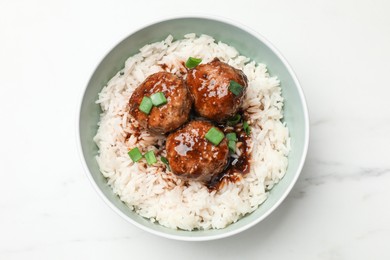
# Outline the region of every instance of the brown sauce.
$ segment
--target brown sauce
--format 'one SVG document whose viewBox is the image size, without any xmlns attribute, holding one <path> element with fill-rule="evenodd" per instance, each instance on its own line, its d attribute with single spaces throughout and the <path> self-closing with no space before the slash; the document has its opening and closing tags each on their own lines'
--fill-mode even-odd
<svg viewBox="0 0 390 260">
<path fill-rule="evenodd" d="M 165 64 L 161 64 L 159 65 L 163 70 L 167 71 L 168 67 L 168 65 L 164 63 Z"/>
<path fill-rule="evenodd" d="M 218 190 L 222 188 L 225 182 L 232 182 L 234 183 L 240 181 L 250 170 L 250 163 L 251 155 L 249 151 L 249 144 L 250 136 L 247 136 L 243 129 L 238 130 L 240 131 L 235 131 L 237 135 L 238 143 L 241 142 L 241 146 L 239 148 L 241 151 L 241 155 L 236 159 L 230 156 L 229 161 L 225 169 L 221 173 L 214 177 L 206 184 L 210 191 L 214 190 Z M 226 129 L 226 126 L 222 125 L 217 125 L 222 129 Z M 229 130 L 224 133 L 226 134 L 234 131 Z"/>
<path fill-rule="evenodd" d="M 185 77 L 188 71 L 188 70 L 185 65 L 185 63 L 186 62 L 182 61 L 180 62 L 181 66 L 179 66 L 178 71 L 174 74 L 177 74 L 177 76 Z M 164 63 L 163 64 L 159 64 L 160 67 L 165 71 L 170 72 L 171 68 L 171 67 Z"/>
</svg>

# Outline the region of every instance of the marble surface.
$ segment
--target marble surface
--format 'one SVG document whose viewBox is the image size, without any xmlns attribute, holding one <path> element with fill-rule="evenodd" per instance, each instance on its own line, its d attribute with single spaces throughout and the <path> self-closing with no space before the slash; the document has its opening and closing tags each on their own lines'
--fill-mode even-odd
<svg viewBox="0 0 390 260">
<path fill-rule="evenodd" d="M 0 43 L 1 99 L 0 106 L 1 130 L 0 161 L 1 165 L 0 212 L 0 259 L 368 259 L 390 259 L 390 110 L 389 106 L 390 86 L 388 80 L 390 65 L 390 2 L 385 0 L 361 1 L 302 1 L 249 1 L 233 2 L 200 0 L 178 4 L 174 1 L 5 1 L 0 1 Z M 311 122 L 310 145 L 307 160 L 300 178 L 289 196 L 273 214 L 250 230 L 226 239 L 202 243 L 179 242 L 154 236 L 128 224 L 108 208 L 95 193 L 84 172 L 77 154 L 75 122 L 80 95 L 96 65 L 110 48 L 132 31 L 158 17 L 196 12 L 228 17 L 250 26 L 268 38 L 285 56 L 297 73 L 307 98 Z"/>
</svg>

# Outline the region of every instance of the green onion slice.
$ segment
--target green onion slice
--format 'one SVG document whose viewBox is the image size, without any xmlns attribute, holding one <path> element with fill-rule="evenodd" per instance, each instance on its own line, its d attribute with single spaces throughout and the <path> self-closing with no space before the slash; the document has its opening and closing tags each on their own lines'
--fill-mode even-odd
<svg viewBox="0 0 390 260">
<path fill-rule="evenodd" d="M 243 86 L 240 85 L 240 84 L 233 80 L 230 80 L 230 84 L 228 88 L 233 94 L 237 96 L 240 95 L 243 91 Z"/>
<path fill-rule="evenodd" d="M 249 125 L 247 121 L 244 121 L 243 124 L 243 128 L 247 135 L 250 135 L 251 130 Z"/>
<path fill-rule="evenodd" d="M 216 146 L 223 140 L 224 136 L 224 135 L 221 131 L 214 127 L 213 127 L 206 133 L 205 138 Z"/>
<path fill-rule="evenodd" d="M 236 115 L 228 119 L 227 124 L 229 126 L 233 126 L 237 124 L 241 119 L 241 115 L 240 114 L 236 114 Z"/>
<path fill-rule="evenodd" d="M 168 161 L 166 157 L 162 156 L 161 157 L 161 161 L 166 165 L 169 170 L 170 170 L 169 162 Z"/>
<path fill-rule="evenodd" d="M 144 156 L 149 166 L 150 165 L 151 165 L 157 162 L 157 160 L 153 151 L 148 151 L 148 152 L 144 154 Z"/>
<path fill-rule="evenodd" d="M 133 162 L 137 162 L 138 161 L 142 158 L 142 154 L 141 153 L 137 147 L 134 148 L 128 152 L 128 154 L 132 160 Z"/>
<path fill-rule="evenodd" d="M 230 133 L 226 134 L 226 138 L 230 141 L 237 141 L 237 136 L 235 132 Z"/>
<path fill-rule="evenodd" d="M 144 96 L 139 106 L 139 110 L 146 114 L 149 114 L 153 106 L 153 104 L 151 98 L 150 98 L 146 96 Z"/>
<path fill-rule="evenodd" d="M 235 153 L 236 149 L 236 142 L 231 140 L 228 141 L 228 146 L 229 150 L 233 153 Z"/>
<path fill-rule="evenodd" d="M 203 60 L 199 58 L 189 57 L 185 64 L 186 67 L 190 69 L 191 69 L 195 67 L 201 63 L 202 61 Z"/>
<path fill-rule="evenodd" d="M 152 94 L 150 97 L 151 100 L 154 106 L 159 106 L 167 103 L 167 100 L 163 92 L 159 92 Z"/>
</svg>

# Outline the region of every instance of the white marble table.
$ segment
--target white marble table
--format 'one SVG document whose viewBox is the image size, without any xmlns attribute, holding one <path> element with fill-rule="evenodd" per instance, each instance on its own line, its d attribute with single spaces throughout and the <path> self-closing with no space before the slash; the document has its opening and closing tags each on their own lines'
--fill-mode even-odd
<svg viewBox="0 0 390 260">
<path fill-rule="evenodd" d="M 1 87 L 0 104 L 1 134 L 0 157 L 1 168 L 0 209 L 0 259 L 390 259 L 390 86 L 388 78 L 390 69 L 390 2 L 377 0 L 369 1 L 267 1 L 216 2 L 203 0 L 187 2 L 177 5 L 177 1 L 58 1 L 6 1 L 0 1 L 0 55 Z M 75 124 L 77 108 L 81 93 L 97 63 L 111 47 L 133 30 L 157 17 L 188 12 L 199 12 L 230 17 L 254 28 L 276 45 L 295 69 L 307 97 L 311 120 L 311 139 L 307 161 L 297 184 L 290 195 L 272 215 L 249 231 L 227 239 L 200 243 L 178 242 L 151 235 L 127 223 L 109 209 L 97 195 L 85 176 L 76 151 Z"/>
</svg>

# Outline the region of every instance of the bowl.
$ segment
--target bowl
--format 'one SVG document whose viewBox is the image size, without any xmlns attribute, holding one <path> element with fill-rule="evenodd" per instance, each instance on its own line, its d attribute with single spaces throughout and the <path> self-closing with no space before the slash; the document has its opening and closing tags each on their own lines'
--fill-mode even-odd
<svg viewBox="0 0 390 260">
<path fill-rule="evenodd" d="M 134 225 L 151 233 L 167 238 L 190 241 L 200 241 L 218 239 L 233 235 L 248 229 L 261 221 L 273 212 L 286 197 L 297 180 L 303 166 L 307 151 L 309 136 L 309 123 L 307 107 L 303 93 L 297 78 L 290 66 L 277 49 L 270 44 L 265 38 L 254 31 L 238 23 L 222 18 L 203 16 L 189 16 L 185 17 L 175 17 L 158 21 L 148 25 L 132 33 L 113 48 L 98 65 L 91 77 L 82 96 L 77 123 L 79 150 L 86 173 L 96 191 L 108 206 L 126 220 Z M 118 71 L 124 67 L 125 60 L 138 52 L 141 47 L 147 44 L 164 40 L 169 33 L 177 39 L 183 38 L 186 33 L 207 34 L 218 40 L 235 47 L 240 53 L 258 62 L 266 64 L 271 75 L 278 77 L 281 82 L 282 94 L 285 99 L 284 108 L 284 120 L 289 128 L 291 140 L 291 149 L 288 159 L 288 168 L 284 178 L 271 190 L 268 199 L 255 211 L 223 229 L 191 231 L 177 230 L 167 228 L 143 218 L 131 210 L 115 195 L 104 177 L 100 172 L 95 157 L 98 153 L 98 149 L 93 140 L 96 133 L 100 112 L 100 106 L 95 103 L 102 88 Z"/>
</svg>

